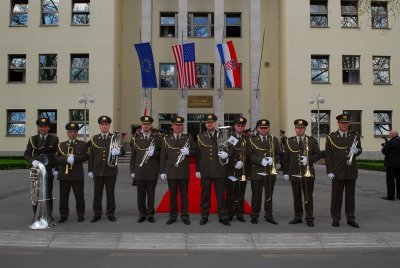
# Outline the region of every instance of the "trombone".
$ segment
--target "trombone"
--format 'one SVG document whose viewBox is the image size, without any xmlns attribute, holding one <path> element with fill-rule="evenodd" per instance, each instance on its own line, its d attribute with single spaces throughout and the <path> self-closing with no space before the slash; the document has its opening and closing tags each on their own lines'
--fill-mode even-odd
<svg viewBox="0 0 400 268">
<path fill-rule="evenodd" d="M 70 171 L 73 167 L 73 164 L 71 164 L 67 163 L 65 169 L 65 175 L 68 175 L 69 173 L 69 169 Z M 73 148 L 69 145 L 71 144 L 68 144 L 67 151 L 67 158 L 69 155 L 73 155 Z"/>
<path fill-rule="evenodd" d="M 299 149 L 298 161 L 299 167 L 299 175 L 294 175 L 294 177 L 298 177 L 300 180 L 300 184 L 301 192 L 303 192 L 302 179 L 304 177 L 305 190 L 304 195 L 305 196 L 304 205 L 308 203 L 308 193 L 307 182 L 307 178 L 313 177 L 315 176 L 311 174 L 310 167 L 309 158 L 309 154 L 308 137 L 304 137 L 304 147 Z M 308 161 L 307 162 L 306 168 L 304 174 L 302 174 L 302 166 L 301 161 L 302 156 L 306 157 Z M 303 155 L 301 153 L 301 149 L 303 149 Z"/>
<path fill-rule="evenodd" d="M 139 163 L 139 167 L 142 167 L 143 165 L 143 164 L 147 163 L 147 162 L 149 158 L 149 154 L 148 156 L 149 150 L 150 147 L 154 147 L 154 139 L 152 139 L 149 145 L 146 149 L 140 164 Z"/>
</svg>

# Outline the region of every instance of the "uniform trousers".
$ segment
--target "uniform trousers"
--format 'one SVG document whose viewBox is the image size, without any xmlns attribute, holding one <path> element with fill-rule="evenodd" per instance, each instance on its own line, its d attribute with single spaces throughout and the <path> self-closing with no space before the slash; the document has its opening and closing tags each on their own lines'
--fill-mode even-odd
<svg viewBox="0 0 400 268">
<path fill-rule="evenodd" d="M 355 217 L 354 215 L 355 209 L 355 188 L 356 180 L 345 180 L 333 179 L 332 182 L 331 210 L 331 216 L 333 221 L 340 221 L 341 217 L 341 211 L 343 199 L 343 192 L 345 192 L 345 211 L 346 217 L 348 221 L 354 221 Z"/>
<path fill-rule="evenodd" d="M 244 213 L 244 197 L 246 189 L 247 181 L 240 181 L 238 180 L 234 182 L 229 179 L 226 182 L 226 200 L 227 212 L 228 216 L 233 216 L 242 217 Z"/>
<path fill-rule="evenodd" d="M 180 195 L 181 207 L 181 218 L 183 219 L 187 219 L 189 218 L 188 211 L 188 191 L 189 179 L 168 179 L 168 185 L 170 192 L 170 213 L 169 218 L 175 220 L 178 218 L 178 191 Z"/>
<path fill-rule="evenodd" d="M 391 199 L 395 199 L 396 196 L 394 195 L 396 194 L 398 199 L 400 199 L 400 168 L 394 168 L 386 167 L 386 177 L 387 193 L 387 197 Z"/>
<path fill-rule="evenodd" d="M 59 210 L 61 217 L 63 217 L 67 218 L 69 214 L 69 197 L 71 189 L 72 188 L 75 197 L 76 203 L 76 208 L 77 216 L 82 218 L 85 214 L 85 210 L 84 189 L 84 181 L 71 181 L 61 180 L 59 181 L 60 189 L 60 199 Z"/>
<path fill-rule="evenodd" d="M 250 216 L 253 220 L 253 218 L 258 218 L 261 210 L 263 191 L 263 189 L 265 193 L 264 208 L 265 214 L 264 218 L 268 220 L 273 219 L 273 210 L 272 206 L 274 186 L 276 181 L 276 175 L 271 176 L 267 175 L 263 180 L 252 180 L 251 183 L 252 194 L 251 201 L 252 211 Z"/>
<path fill-rule="evenodd" d="M 114 216 L 116 204 L 115 206 L 115 191 L 116 175 L 111 176 L 94 176 L 94 192 L 93 209 L 95 216 L 102 216 L 102 202 L 103 190 L 105 187 L 106 193 L 107 203 L 106 216 Z"/>
<path fill-rule="evenodd" d="M 313 213 L 313 196 L 314 184 L 315 178 L 306 178 L 302 177 L 301 179 L 298 178 L 291 180 L 292 191 L 293 193 L 294 214 L 294 218 L 298 220 L 302 220 L 303 214 L 303 205 L 304 203 L 305 220 L 314 220 Z M 301 197 L 303 193 L 304 198 Z"/>
<path fill-rule="evenodd" d="M 154 217 L 155 211 L 155 189 L 157 184 L 157 180 L 136 180 L 137 186 L 136 184 L 137 190 L 137 204 L 139 212 L 139 216 L 142 217 Z M 146 204 L 146 196 L 147 198 L 147 207 Z"/>
<path fill-rule="evenodd" d="M 226 217 L 225 189 L 226 183 L 225 178 L 212 178 L 206 177 L 201 179 L 201 218 L 208 218 L 209 214 L 209 210 L 211 205 L 211 195 L 212 183 L 214 184 L 214 188 L 216 197 L 217 205 L 217 213 L 219 219 Z"/>
</svg>

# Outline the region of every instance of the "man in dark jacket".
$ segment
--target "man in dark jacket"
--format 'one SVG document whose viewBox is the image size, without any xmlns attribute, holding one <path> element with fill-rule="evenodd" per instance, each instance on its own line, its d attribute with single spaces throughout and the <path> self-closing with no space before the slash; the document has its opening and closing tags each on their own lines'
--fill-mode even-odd
<svg viewBox="0 0 400 268">
<path fill-rule="evenodd" d="M 385 143 L 382 149 L 382 152 L 385 156 L 384 160 L 384 164 L 386 169 L 386 173 L 387 195 L 381 199 L 395 201 L 395 194 L 397 195 L 397 199 L 400 199 L 400 139 L 397 130 L 391 130 L 389 133 L 389 140 Z"/>
</svg>

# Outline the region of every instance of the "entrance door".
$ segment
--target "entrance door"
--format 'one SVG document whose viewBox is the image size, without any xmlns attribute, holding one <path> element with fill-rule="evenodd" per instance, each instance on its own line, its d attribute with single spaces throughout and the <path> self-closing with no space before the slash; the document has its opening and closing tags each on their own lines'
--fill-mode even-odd
<svg viewBox="0 0 400 268">
<path fill-rule="evenodd" d="M 206 114 L 188 114 L 187 119 L 188 117 L 187 129 L 187 133 L 191 135 L 196 142 L 197 142 L 197 135 L 204 131 L 205 131 L 205 127 L 204 122 L 205 122 Z"/>
</svg>

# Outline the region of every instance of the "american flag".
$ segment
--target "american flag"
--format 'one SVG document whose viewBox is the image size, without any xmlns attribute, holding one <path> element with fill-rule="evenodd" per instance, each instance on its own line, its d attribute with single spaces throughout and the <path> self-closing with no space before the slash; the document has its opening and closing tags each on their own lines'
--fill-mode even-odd
<svg viewBox="0 0 400 268">
<path fill-rule="evenodd" d="M 186 43 L 188 44 L 173 45 L 172 48 L 177 66 L 178 74 L 178 84 L 179 88 L 187 88 L 196 85 L 196 76 L 195 53 L 195 47 L 194 43 Z"/>
</svg>

